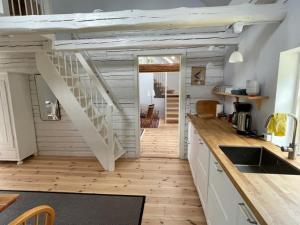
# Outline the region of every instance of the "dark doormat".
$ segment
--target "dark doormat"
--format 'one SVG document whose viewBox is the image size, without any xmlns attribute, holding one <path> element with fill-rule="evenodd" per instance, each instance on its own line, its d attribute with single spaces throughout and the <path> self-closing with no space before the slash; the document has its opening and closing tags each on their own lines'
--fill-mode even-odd
<svg viewBox="0 0 300 225">
<path fill-rule="evenodd" d="M 56 214 L 55 225 L 139 225 L 141 224 L 145 200 L 145 196 L 115 195 L 96 194 L 68 193 L 42 192 L 24 191 L 0 191 L 0 194 L 9 193 L 15 193 L 20 195 L 16 202 L 0 213 L 0 225 L 6 225 L 24 212 L 39 205 L 48 205 L 54 208 Z"/>
</svg>

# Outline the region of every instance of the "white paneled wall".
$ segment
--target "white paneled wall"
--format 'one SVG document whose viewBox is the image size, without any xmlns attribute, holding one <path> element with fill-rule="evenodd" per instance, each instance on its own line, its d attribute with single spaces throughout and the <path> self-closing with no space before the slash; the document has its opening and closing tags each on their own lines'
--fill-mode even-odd
<svg viewBox="0 0 300 225">
<path fill-rule="evenodd" d="M 136 71 L 133 60 L 125 61 L 110 60 L 108 61 L 97 61 L 96 64 L 101 64 L 101 68 L 102 74 L 112 89 L 120 103 L 121 107 L 123 110 L 122 114 L 115 112 L 113 116 L 114 125 L 114 129 L 122 145 L 128 153 L 127 156 L 135 157 L 137 136 L 135 131 L 137 124 L 134 99 L 135 93 L 134 82 Z M 62 121 L 42 121 L 40 118 L 38 99 L 35 80 L 33 74 L 30 78 L 30 82 L 32 101 L 33 107 L 39 154 L 44 155 L 74 155 L 87 156 L 92 155 L 87 145 L 62 108 Z"/>
<path fill-rule="evenodd" d="M 30 79 L 30 89 L 31 93 L 32 103 L 37 140 L 38 153 L 41 155 L 66 155 L 91 156 L 92 154 L 85 142 L 70 120 L 62 108 L 62 121 L 42 121 L 40 117 L 40 113 L 36 85 L 34 75 L 31 75 L 29 79 Z"/>
<path fill-rule="evenodd" d="M 137 105 L 135 101 L 136 96 L 137 76 L 137 64 L 136 66 L 135 61 L 131 56 L 131 60 L 100 60 L 94 61 L 95 65 L 99 68 L 104 78 L 110 87 L 120 104 L 123 111 L 123 113 L 115 112 L 113 116 L 113 123 L 114 130 L 118 137 L 124 149 L 128 152 L 127 156 L 136 157 L 136 141 L 138 136 L 136 129 L 138 125 L 138 121 L 137 116 L 139 116 L 136 109 Z"/>
<path fill-rule="evenodd" d="M 13 72 L 24 73 L 31 74 L 38 73 L 36 66 L 35 59 L 35 55 L 32 53 L 16 53 L 10 52 L 4 53 L 0 53 L 0 71 Z"/>
<path fill-rule="evenodd" d="M 222 99 L 213 94 L 212 90 L 215 86 L 223 84 L 224 73 L 223 75 L 224 69 L 224 63 L 222 58 L 214 58 L 212 62 L 204 59 L 191 57 L 187 56 L 186 80 L 186 95 L 190 95 L 190 106 L 187 102 L 187 112 L 194 114 L 196 113 L 195 106 L 196 102 L 200 99 L 213 99 L 220 100 Z M 206 74 L 205 85 L 202 86 L 198 85 L 191 85 L 191 71 L 193 66 L 206 66 Z"/>
<path fill-rule="evenodd" d="M 224 75 L 224 64 L 223 57 L 199 58 L 196 53 L 191 54 L 187 53 L 186 56 L 186 95 L 189 95 L 190 97 L 186 102 L 186 114 L 196 114 L 196 104 L 198 100 L 205 99 L 214 99 L 219 100 L 221 103 L 223 99 L 218 97 L 212 93 L 214 87 L 223 83 Z M 191 85 L 191 71 L 193 66 L 206 66 L 206 74 L 205 85 Z M 188 122 L 186 118 L 185 125 L 185 138 L 187 141 L 188 133 Z M 185 142 L 185 159 L 187 156 L 187 145 Z"/>
<path fill-rule="evenodd" d="M 138 55 L 164 55 L 168 54 L 181 55 L 186 58 L 185 80 L 186 94 L 191 96 L 186 102 L 186 113 L 195 113 L 195 104 L 198 99 L 213 99 L 217 98 L 212 94 L 213 87 L 223 81 L 223 57 L 217 56 L 211 56 L 207 57 L 203 56 L 203 49 L 191 48 L 193 49 L 176 49 L 154 50 L 141 50 L 105 51 L 90 52 L 96 65 L 100 68 L 102 74 L 114 93 L 117 97 L 123 109 L 123 114 L 117 113 L 114 114 L 114 129 L 118 136 L 123 146 L 128 152 L 127 156 L 132 157 L 136 157 L 137 142 L 139 135 L 137 131 L 139 114 L 136 100 L 137 96 L 137 68 L 136 59 Z M 92 154 L 80 134 L 75 128 L 62 108 L 62 121 L 42 121 L 40 117 L 35 80 L 34 75 L 30 75 L 30 84 L 37 140 L 39 154 L 44 155 L 63 155 L 88 156 Z M 23 72 L 29 74 L 34 74 L 38 72 L 35 66 L 34 55 L 26 53 L 12 54 L 0 55 L 0 71 L 8 71 Z M 191 86 L 191 66 L 202 66 L 208 64 L 207 70 L 206 85 L 202 86 Z M 185 126 L 185 137 L 187 134 L 187 123 Z"/>
</svg>

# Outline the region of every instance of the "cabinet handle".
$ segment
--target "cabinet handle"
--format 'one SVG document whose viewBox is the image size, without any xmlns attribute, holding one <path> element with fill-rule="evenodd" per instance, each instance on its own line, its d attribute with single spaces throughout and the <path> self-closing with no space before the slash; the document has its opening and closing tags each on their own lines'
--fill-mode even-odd
<svg viewBox="0 0 300 225">
<path fill-rule="evenodd" d="M 218 172 L 222 173 L 223 171 L 224 170 L 219 168 L 219 163 L 218 162 L 214 162 L 216 168 Z"/>
<path fill-rule="evenodd" d="M 245 214 L 247 218 L 247 222 L 251 224 L 255 224 L 257 225 L 257 223 L 255 219 L 253 217 L 249 211 L 246 207 L 244 203 L 240 203 L 238 204 L 242 210 Z"/>
</svg>

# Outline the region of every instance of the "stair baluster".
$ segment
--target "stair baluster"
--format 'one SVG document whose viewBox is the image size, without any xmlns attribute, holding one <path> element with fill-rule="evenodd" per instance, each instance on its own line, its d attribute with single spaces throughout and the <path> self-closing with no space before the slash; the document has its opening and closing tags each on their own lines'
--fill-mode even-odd
<svg viewBox="0 0 300 225">
<path fill-rule="evenodd" d="M 109 97 L 107 95 L 103 97 L 103 87 L 98 87 L 99 83 L 94 74 L 90 74 L 92 71 L 86 71 L 84 65 L 82 64 L 84 59 L 77 53 L 52 52 L 47 55 L 48 59 L 56 69 L 65 82 L 80 106 L 87 116 L 97 132 L 103 140 L 105 146 L 108 150 L 106 156 L 106 169 L 110 170 L 114 170 L 114 161 L 125 153 L 125 152 L 113 130 L 113 111 L 115 108 L 111 103 L 106 101 Z"/>
</svg>

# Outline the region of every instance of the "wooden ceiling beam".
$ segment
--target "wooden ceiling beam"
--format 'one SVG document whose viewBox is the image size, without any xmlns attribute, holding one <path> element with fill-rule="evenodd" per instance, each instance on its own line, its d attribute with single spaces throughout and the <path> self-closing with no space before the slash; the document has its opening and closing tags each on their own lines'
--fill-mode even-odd
<svg viewBox="0 0 300 225">
<path fill-rule="evenodd" d="M 139 67 L 139 72 L 142 73 L 159 72 L 179 72 L 180 70 L 180 64 L 140 64 Z"/>
<path fill-rule="evenodd" d="M 110 12 L 92 13 L 68 14 L 61 15 L 57 14 L 49 15 L 39 15 L 16 17 L 0 17 L 0 34 L 33 33 L 38 33 L 45 34 L 61 32 L 83 32 L 129 30 L 164 29 L 181 28 L 211 27 L 214 26 L 227 26 L 238 22 L 248 24 L 253 24 L 269 22 L 280 22 L 285 18 L 287 11 L 285 4 L 269 4 L 263 5 L 243 4 L 239 5 L 212 7 L 190 8 L 183 8 L 160 10 L 130 10 Z"/>
</svg>

